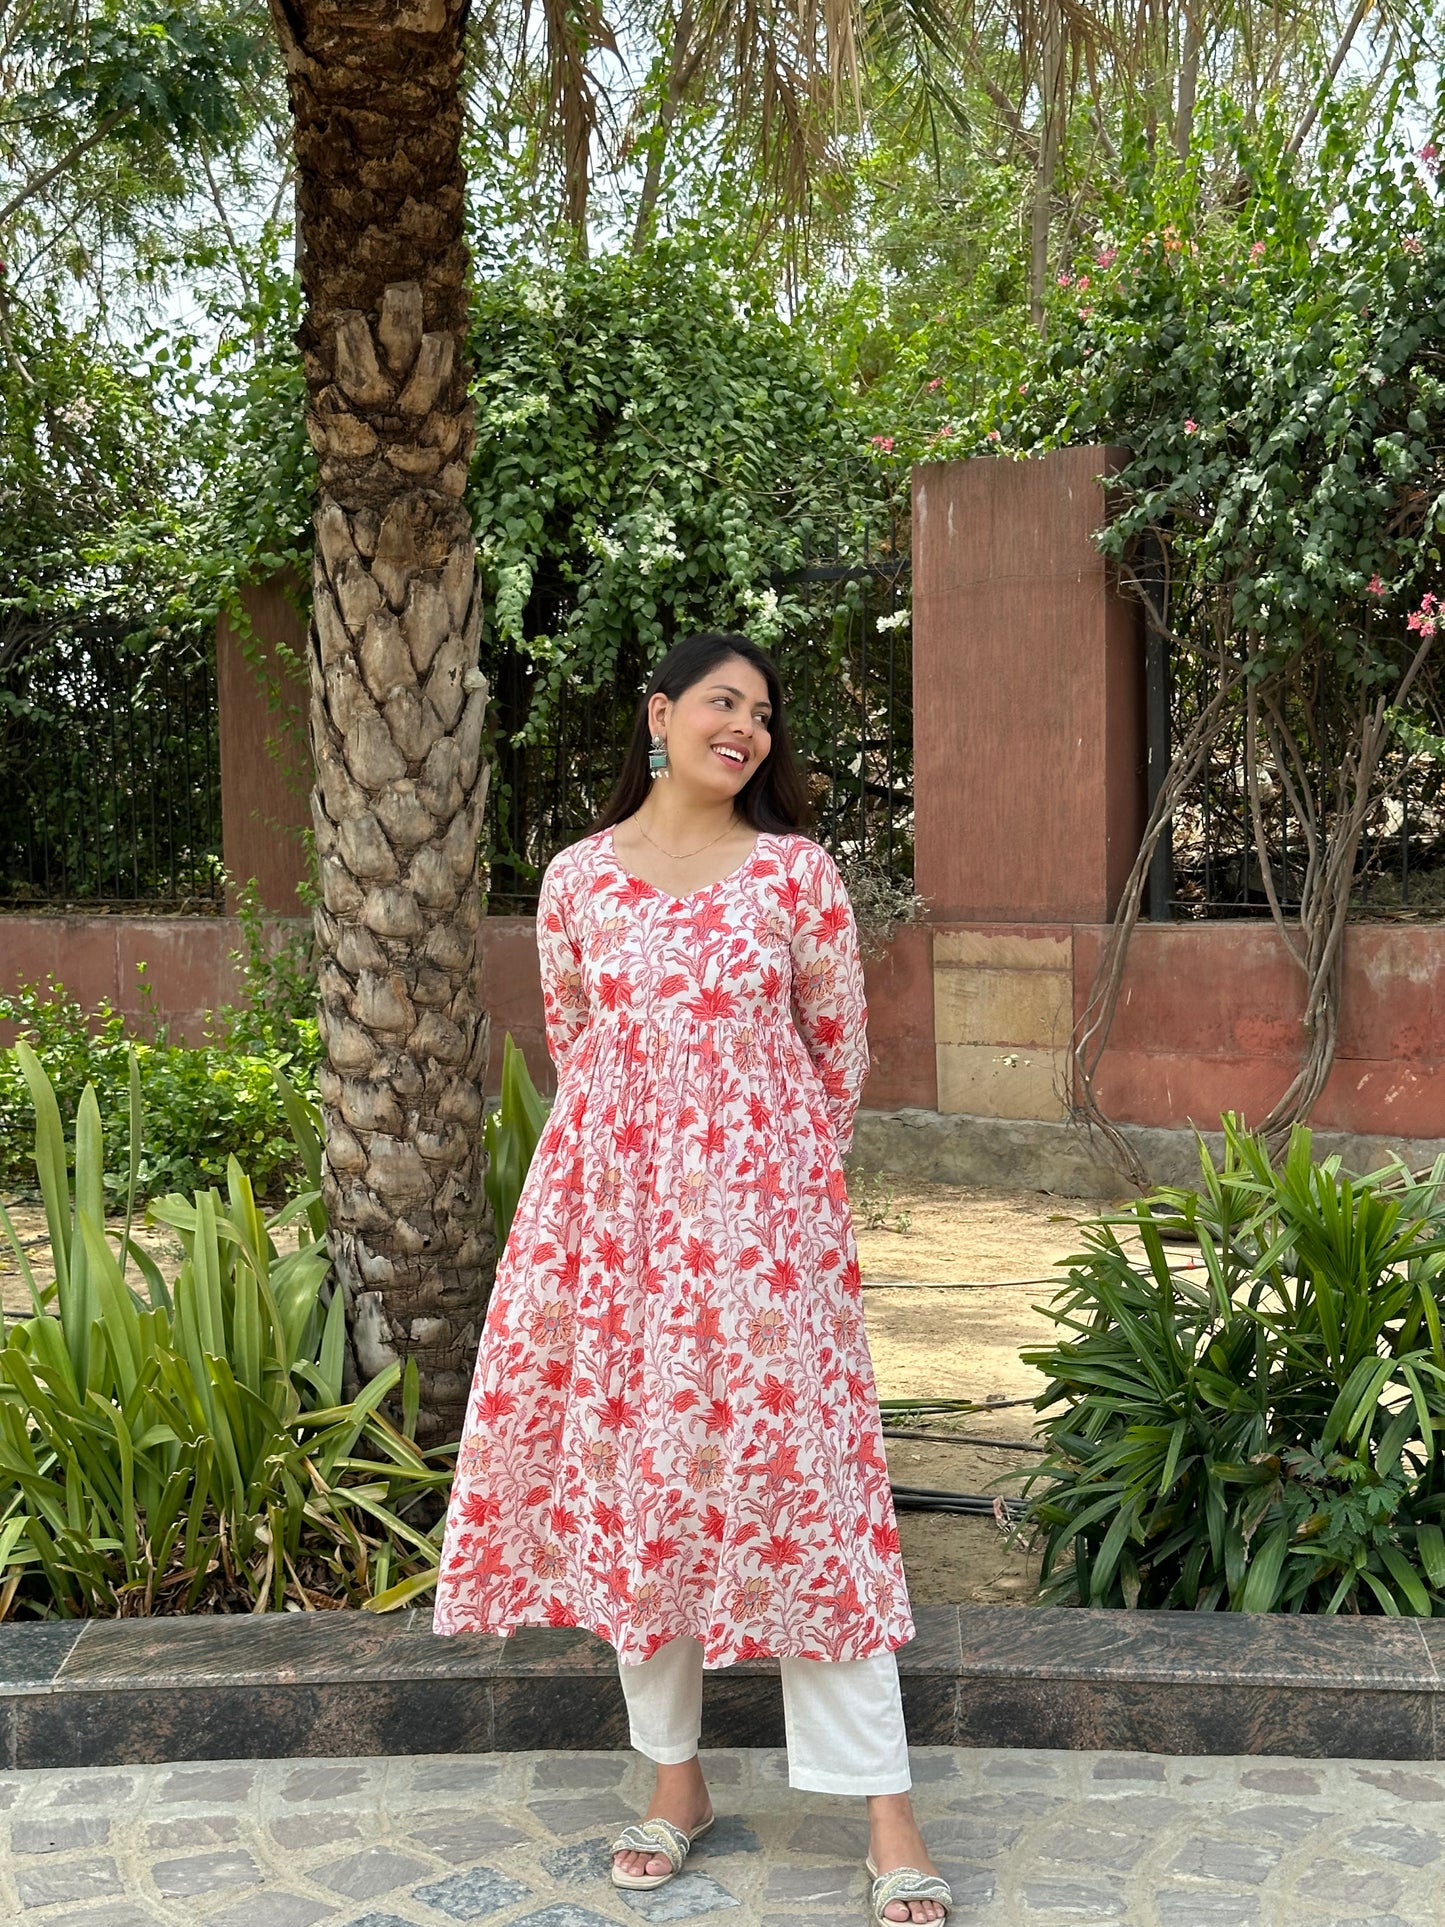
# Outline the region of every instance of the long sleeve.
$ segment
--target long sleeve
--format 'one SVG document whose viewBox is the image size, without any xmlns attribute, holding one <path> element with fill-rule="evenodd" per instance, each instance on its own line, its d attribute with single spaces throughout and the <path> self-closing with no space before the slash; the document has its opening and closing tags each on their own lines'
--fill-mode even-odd
<svg viewBox="0 0 1445 1927">
<path fill-rule="evenodd" d="M 582 947 L 572 925 L 572 908 L 555 860 L 545 872 L 540 890 L 536 923 L 547 1047 L 555 1067 L 560 1071 L 567 1054 L 588 1021 L 588 1004 L 582 969 Z"/>
<path fill-rule="evenodd" d="M 835 863 L 827 853 L 814 845 L 795 908 L 792 940 L 794 1019 L 823 1087 L 839 1155 L 845 1155 L 851 1144 L 855 1117 L 869 1065 L 863 971 L 853 911 Z"/>
</svg>

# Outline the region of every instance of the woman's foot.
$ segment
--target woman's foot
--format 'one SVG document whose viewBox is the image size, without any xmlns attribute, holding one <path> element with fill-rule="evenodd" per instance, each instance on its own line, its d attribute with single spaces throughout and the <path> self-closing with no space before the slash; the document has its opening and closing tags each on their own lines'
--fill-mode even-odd
<svg viewBox="0 0 1445 1927">
<path fill-rule="evenodd" d="M 710 1798 L 698 1759 L 694 1757 L 691 1761 L 675 1766 L 657 1765 L 656 1784 L 652 1800 L 643 1819 L 662 1818 L 690 1835 L 709 1820 L 712 1812 Z M 625 1851 L 614 1855 L 614 1865 L 628 1875 L 662 1875 L 670 1872 L 671 1864 L 664 1853 L 649 1854 L 639 1851 Z"/>
<path fill-rule="evenodd" d="M 885 1874 L 903 1867 L 912 1867 L 925 1874 L 939 1872 L 929 1854 L 913 1814 L 909 1794 L 870 1797 L 867 1802 L 870 1832 L 870 1857 L 879 1874 Z M 890 1902 L 882 1914 L 885 1919 L 902 1923 L 936 1923 L 943 1919 L 946 1911 L 940 1902 L 933 1900 L 899 1901 Z"/>
</svg>

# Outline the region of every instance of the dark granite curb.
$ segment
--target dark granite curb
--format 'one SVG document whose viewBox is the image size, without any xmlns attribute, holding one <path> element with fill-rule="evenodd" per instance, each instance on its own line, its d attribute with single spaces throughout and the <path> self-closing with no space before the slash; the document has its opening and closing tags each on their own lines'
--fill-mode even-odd
<svg viewBox="0 0 1445 1927">
<path fill-rule="evenodd" d="M 226 1758 L 625 1747 L 628 1735 L 612 1650 L 592 1636 L 571 1630 L 435 1639 L 426 1612 L 377 1617 L 356 1613 L 24 1624 L 0 1627 L 0 1763 L 12 1769 Z M 1429 1621 L 937 1606 L 918 1610 L 918 1637 L 899 1654 L 909 1732 L 917 1744 L 1394 1759 L 1441 1758 L 1445 1623 Z M 784 1733 L 776 1662 L 761 1661 L 706 1675 L 705 1746 L 780 1746 Z"/>
</svg>

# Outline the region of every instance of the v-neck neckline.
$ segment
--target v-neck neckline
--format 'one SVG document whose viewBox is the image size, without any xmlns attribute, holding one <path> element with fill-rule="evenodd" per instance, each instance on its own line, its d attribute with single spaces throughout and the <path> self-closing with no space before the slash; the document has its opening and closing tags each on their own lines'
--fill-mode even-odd
<svg viewBox="0 0 1445 1927">
<path fill-rule="evenodd" d="M 753 846 L 742 863 L 719 879 L 682 895 L 672 895 L 653 883 L 630 872 L 616 853 L 614 828 L 610 825 L 606 833 L 608 853 L 613 866 L 627 882 L 644 886 L 665 901 L 677 904 L 685 904 L 742 877 L 750 868 L 757 857 L 764 833 L 760 831 L 756 834 Z"/>
</svg>

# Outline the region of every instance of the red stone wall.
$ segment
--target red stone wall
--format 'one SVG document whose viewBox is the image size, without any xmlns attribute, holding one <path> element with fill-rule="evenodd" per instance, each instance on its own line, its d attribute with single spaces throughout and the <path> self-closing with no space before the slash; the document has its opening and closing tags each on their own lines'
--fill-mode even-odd
<svg viewBox="0 0 1445 1927">
<path fill-rule="evenodd" d="M 1033 463 L 999 459 L 923 466 L 914 470 L 913 578 L 916 885 L 937 921 L 1053 922 L 1108 917 L 1121 889 L 1144 828 L 1142 640 L 1135 609 L 1113 594 L 1094 536 L 1105 516 L 1103 477 L 1119 463 L 1115 450 L 1078 447 Z"/>
<path fill-rule="evenodd" d="M 1139 926 L 1132 941 L 1118 1012 L 1095 1085 L 1104 1110 L 1126 1122 L 1214 1127 L 1225 1108 L 1259 1121 L 1283 1092 L 1299 1060 L 1303 978 L 1270 923 L 1254 921 Z M 1321 1128 L 1397 1137 L 1445 1137 L 1445 925 L 1362 924 L 1347 930 L 1341 1031 L 1334 1068 L 1310 1121 Z M 1105 932 L 1081 928 L 1074 932 L 1075 1004 L 1083 1009 Z"/>
<path fill-rule="evenodd" d="M 1083 447 L 1027 462 L 988 460 L 915 469 L 914 577 L 916 883 L 931 903 L 935 1107 L 943 1112 L 1012 1119 L 1062 1119 L 1070 1094 L 1070 1033 L 1088 998 L 1101 949 L 1144 826 L 1142 644 L 1133 607 L 1115 593 L 1093 537 L 1107 514 L 1105 490 L 1116 452 Z M 1302 977 L 1269 921 L 1252 921 L 1139 926 L 1095 1088 L 1105 1112 L 1127 1123 L 1214 1128 L 1225 1108 L 1260 1120 L 1290 1083 L 1301 1049 Z M 1319 1127 L 1396 1137 L 1445 1137 L 1445 925 L 1354 925 L 1346 940 L 1342 1030 L 1335 1068 L 1313 1117 Z"/>
<path fill-rule="evenodd" d="M 1133 610 L 1114 595 L 1092 535 L 1102 523 L 1110 450 L 1076 449 L 1026 464 L 999 460 L 930 466 L 915 472 L 914 615 L 917 887 L 930 898 L 930 922 L 902 928 L 884 954 L 866 964 L 872 1068 L 863 1103 L 1012 1119 L 1063 1117 L 1069 1088 L 1069 1033 L 1088 996 L 1102 943 L 1143 824 L 1140 642 Z M 1127 1123 L 1212 1127 L 1226 1107 L 1260 1119 L 1287 1085 L 1299 1056 L 1301 977 L 1268 921 L 1139 926 L 1097 1088 L 1105 1110 Z M 1319 1127 L 1396 1137 L 1445 1137 L 1445 925 L 1354 925 L 1346 939 L 1343 1031 L 1334 1072 L 1314 1116 Z M 199 1036 L 211 1011 L 241 994 L 228 957 L 239 936 L 230 920 L 0 916 L 0 988 L 54 974 L 87 1006 L 103 998 L 143 1022 L 135 963 L 147 961 L 156 1007 L 182 1036 Z M 289 908 L 301 867 L 295 825 L 305 819 L 305 770 L 286 771 L 267 747 L 278 721 L 230 636 L 220 639 L 226 860 L 236 876 L 258 875 L 268 905 Z M 538 1084 L 550 1090 L 531 920 L 495 917 L 482 925 L 483 998 L 493 1017 L 493 1082 L 506 1030 L 521 1043 Z M 257 591 L 250 610 L 257 634 L 303 641 L 299 618 L 277 589 Z"/>
<path fill-rule="evenodd" d="M 200 1042 L 219 1006 L 240 1002 L 244 987 L 229 955 L 240 946 L 240 928 L 232 918 L 34 916 L 0 916 L 0 992 L 12 991 L 21 981 L 57 980 L 88 1009 L 105 999 L 144 1033 L 158 1012 L 179 1041 Z M 549 1075 L 544 1042 L 533 922 L 527 918 L 494 918 L 483 922 L 481 947 L 484 993 L 493 1021 L 493 1073 L 499 1076 L 501 1036 L 510 1029 L 540 1082 Z M 154 1000 L 142 998 L 136 964 L 144 961 Z M 0 1026 L 0 1044 L 12 1042 L 12 1026 Z"/>
<path fill-rule="evenodd" d="M 282 917 L 299 913 L 297 887 L 308 872 L 303 832 L 310 826 L 310 774 L 305 723 L 305 674 L 294 665 L 305 660 L 306 625 L 288 591 L 288 578 L 280 578 L 247 588 L 241 596 L 251 629 L 243 639 L 224 615 L 216 630 L 223 858 L 228 873 L 241 886 L 254 878 L 262 907 Z"/>
<path fill-rule="evenodd" d="M 144 960 L 158 1010 L 180 1041 L 201 1042 L 214 1009 L 241 1000 L 242 984 L 228 954 L 240 945 L 239 926 L 229 918 L 35 917 L 0 917 L 0 993 L 53 976 L 88 1009 L 105 1000 L 144 1031 L 152 1018 L 134 965 Z M 931 933 L 922 926 L 904 930 L 885 956 L 866 965 L 873 1067 L 865 1100 L 873 1108 L 935 1104 L 932 1026 Z M 488 1088 L 495 1089 L 500 1076 L 501 1040 L 508 1030 L 522 1049 L 538 1087 L 550 1093 L 555 1081 L 546 1051 L 533 919 L 521 917 L 486 918 L 480 928 L 484 1002 L 491 1014 L 493 1046 Z M 0 1044 L 11 1043 L 13 1026 L 0 1026 Z"/>
</svg>

